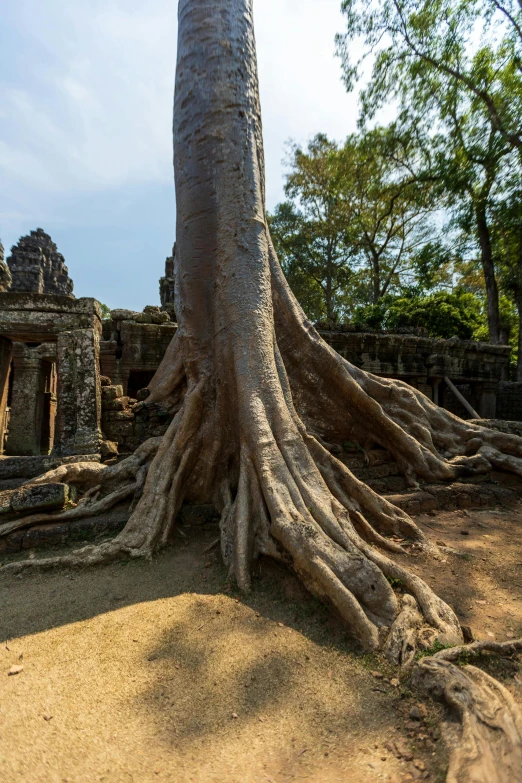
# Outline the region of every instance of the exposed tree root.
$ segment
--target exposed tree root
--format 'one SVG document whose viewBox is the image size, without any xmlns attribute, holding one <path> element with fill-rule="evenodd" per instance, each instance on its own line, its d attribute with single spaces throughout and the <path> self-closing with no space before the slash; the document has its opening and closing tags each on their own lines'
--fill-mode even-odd
<svg viewBox="0 0 522 783">
<path fill-rule="evenodd" d="M 470 658 L 487 651 L 503 654 L 510 654 L 522 648 L 522 640 L 504 643 L 481 642 L 441 651 L 418 662 L 414 670 L 414 682 L 437 699 L 444 701 L 450 712 L 451 720 L 444 725 L 444 738 L 450 749 L 450 763 L 446 783 L 520 783 L 522 779 L 522 713 L 508 690 L 491 676 L 471 665 L 460 667 L 451 662 L 463 657 Z"/>
<path fill-rule="evenodd" d="M 128 458 L 113 466 L 105 466 L 98 463 L 72 463 L 60 466 L 28 482 L 28 486 L 56 483 L 66 483 L 81 490 L 85 493 L 76 506 L 61 512 L 34 514 L 18 518 L 0 525 L 0 537 L 21 529 L 44 523 L 70 521 L 98 515 L 107 511 L 130 497 L 139 497 L 142 491 L 149 465 L 161 442 L 162 438 L 152 438 L 145 442 Z"/>
</svg>

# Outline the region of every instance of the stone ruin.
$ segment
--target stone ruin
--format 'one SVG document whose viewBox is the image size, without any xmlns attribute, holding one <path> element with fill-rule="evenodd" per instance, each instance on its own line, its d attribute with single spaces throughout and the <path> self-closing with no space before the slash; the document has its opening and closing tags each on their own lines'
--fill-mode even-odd
<svg viewBox="0 0 522 783">
<path fill-rule="evenodd" d="M 172 321 L 176 321 L 175 312 L 175 283 L 174 270 L 176 250 L 176 244 L 174 244 L 171 257 L 167 257 L 165 263 L 165 275 L 160 278 L 159 285 L 161 308 L 163 311 L 168 312 L 171 317 Z"/>
<path fill-rule="evenodd" d="M 114 310 L 102 321 L 100 304 L 93 298 L 76 299 L 64 260 L 49 236 L 38 228 L 14 246 L 6 265 L 0 252 L 0 490 L 14 493 L 6 509 L 25 503 L 16 493 L 21 483 L 67 461 L 111 461 L 131 452 L 148 438 L 164 434 L 173 416 L 164 404 L 142 405 L 149 384 L 178 328 L 175 319 L 174 254 L 166 259 L 164 276 L 160 280 L 160 306 L 146 306 L 142 313 L 123 309 Z M 322 336 L 335 350 L 353 364 L 374 374 L 400 379 L 424 392 L 429 398 L 463 418 L 479 417 L 489 421 L 499 417 L 522 421 L 522 385 L 509 383 L 510 348 L 468 341 L 435 339 L 420 335 L 357 331 L 348 325 L 339 329 L 318 327 Z M 354 465 L 361 457 L 356 454 L 346 457 L 354 471 L 379 493 L 402 492 L 404 480 L 389 454 L 372 454 L 369 464 Z M 28 500 L 32 508 L 62 507 L 68 498 L 54 484 L 56 497 L 38 492 Z M 393 503 L 427 504 L 454 502 L 434 489 L 422 499 L 394 497 Z M 28 547 L 43 532 L 36 528 L 1 544 L 5 547 Z M 474 489 L 463 489 L 461 498 L 472 497 Z M 53 526 L 53 537 L 62 526 Z"/>
<path fill-rule="evenodd" d="M 40 227 L 20 239 L 17 245 L 11 247 L 11 254 L 7 260 L 12 280 L 8 290 L 15 292 L 30 292 L 36 294 L 45 294 L 69 296 L 73 296 L 73 283 L 68 274 L 63 255 L 57 251 L 57 247 L 49 235 L 44 232 Z"/>
<path fill-rule="evenodd" d="M 8 291 L 11 286 L 12 279 L 10 271 L 6 263 L 5 264 L 4 247 L 0 241 L 0 292 Z"/>
</svg>

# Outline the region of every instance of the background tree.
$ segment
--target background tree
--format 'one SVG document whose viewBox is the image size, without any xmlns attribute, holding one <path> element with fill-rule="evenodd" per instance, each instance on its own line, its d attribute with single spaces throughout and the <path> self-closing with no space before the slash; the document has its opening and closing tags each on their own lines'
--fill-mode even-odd
<svg viewBox="0 0 522 783">
<path fill-rule="evenodd" d="M 278 205 L 270 219 L 270 227 L 275 247 L 286 275 L 294 292 L 310 317 L 335 321 L 346 313 L 358 250 L 356 239 L 354 235 L 346 167 L 336 144 L 320 134 L 310 141 L 306 151 L 295 145 L 291 151 L 290 170 L 286 180 L 285 191 L 290 200 Z"/>
<path fill-rule="evenodd" d="M 429 336 L 449 339 L 455 337 L 466 340 L 479 337 L 483 321 L 482 304 L 480 299 L 474 294 L 459 290 L 455 292 L 441 291 L 421 296 L 417 295 L 390 297 L 383 297 L 378 304 L 359 308 L 355 311 L 354 322 L 356 326 L 394 331 L 398 329 L 405 330 L 425 329 Z"/>
<path fill-rule="evenodd" d="M 492 233 L 497 256 L 497 265 L 502 288 L 506 293 L 507 300 L 511 303 L 516 315 L 512 322 L 514 327 L 512 331 L 516 362 L 515 376 L 517 381 L 522 382 L 522 201 L 521 170 L 517 167 L 505 172 L 505 179 L 504 186 L 492 209 Z M 506 305 L 506 321 L 508 325 L 511 314 Z"/>
<path fill-rule="evenodd" d="M 520 156 L 520 117 L 522 81 L 518 63 L 522 40 L 519 35 L 520 7 L 491 0 L 476 0 L 421 2 L 410 0 L 388 0 L 377 5 L 347 0 L 341 4 L 347 20 L 347 34 L 338 37 L 338 47 L 343 60 L 346 83 L 351 87 L 360 72 L 361 60 L 357 63 L 350 58 L 350 41 L 362 35 L 366 45 L 365 56 L 374 56 L 372 78 L 363 92 L 363 119 L 368 120 L 386 103 L 396 99 L 399 109 L 399 124 L 420 129 L 426 144 L 436 146 L 431 161 L 447 204 L 453 211 L 453 219 L 465 230 L 475 234 L 480 252 L 486 293 L 490 342 L 505 342 L 499 310 L 499 293 L 490 226 L 492 199 L 503 158 Z"/>
<path fill-rule="evenodd" d="M 377 303 L 386 294 L 397 291 L 414 280 L 417 262 L 423 258 L 426 267 L 429 261 L 423 251 L 428 242 L 435 248 L 431 193 L 432 186 L 428 178 L 421 179 L 411 173 L 414 162 L 410 141 L 397 136 L 395 126 L 349 136 L 342 147 L 320 134 L 310 142 L 306 151 L 294 146 L 285 186 L 288 201 L 278 205 L 270 219 L 271 232 L 286 275 L 292 288 L 308 315 L 315 318 L 321 316 L 333 321 L 348 317 L 359 303 Z M 321 291 L 323 306 L 318 308 L 317 295 Z"/>
</svg>

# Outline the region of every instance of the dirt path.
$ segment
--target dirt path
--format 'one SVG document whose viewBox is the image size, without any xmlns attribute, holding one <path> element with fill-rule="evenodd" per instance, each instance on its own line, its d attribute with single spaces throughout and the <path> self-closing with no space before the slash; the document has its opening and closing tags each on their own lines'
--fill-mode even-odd
<svg viewBox="0 0 522 783">
<path fill-rule="evenodd" d="M 2 611 L 0 627 L 0 779 L 6 783 L 115 783 L 140 782 L 253 783 L 303 781 L 314 783 L 426 780 L 443 781 L 446 758 L 439 735 L 440 712 L 429 703 L 423 721 L 411 720 L 410 711 L 417 702 L 405 687 L 389 683 L 392 674 L 353 648 L 344 630 L 323 606 L 307 595 L 292 577 L 265 563 L 252 595 L 245 599 L 231 591 L 217 556 L 203 553 L 216 531 L 187 529 L 188 539 L 173 546 L 151 563 L 136 561 L 85 571 L 25 575 L 18 578 L 0 576 Z M 440 563 L 419 557 L 414 566 L 451 602 L 480 639 L 522 634 L 522 549 L 519 510 L 508 512 L 475 512 L 422 517 L 420 522 L 436 538 L 475 557 L 468 559 L 447 554 Z M 496 672 L 522 701 L 522 679 L 517 661 L 509 661 Z M 400 760 L 384 746 L 393 739 L 404 749 Z M 12 665 L 24 666 L 18 675 L 6 676 Z M 385 678 L 374 676 L 379 667 Z"/>
</svg>

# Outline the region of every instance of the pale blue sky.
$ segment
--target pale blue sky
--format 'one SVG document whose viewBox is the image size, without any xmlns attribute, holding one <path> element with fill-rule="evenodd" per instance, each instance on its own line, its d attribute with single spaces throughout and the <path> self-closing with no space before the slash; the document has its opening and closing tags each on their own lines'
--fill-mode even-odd
<svg viewBox="0 0 522 783">
<path fill-rule="evenodd" d="M 171 118 L 176 42 L 177 0 L 13 0 L 1 0 L 0 47 L 0 237 L 7 253 L 20 236 L 39 226 L 49 232 L 65 257 L 75 284 L 75 296 L 95 296 L 110 306 L 140 309 L 147 304 L 158 304 L 158 281 L 175 234 L 175 210 L 172 167 Z M 355 129 L 357 106 L 355 97 L 347 95 L 341 81 L 340 63 L 334 56 L 334 35 L 343 29 L 339 0 L 255 0 L 256 24 L 267 172 L 267 196 L 269 210 L 282 198 L 284 143 L 290 138 L 303 142 L 320 130 L 339 140 Z"/>
</svg>

